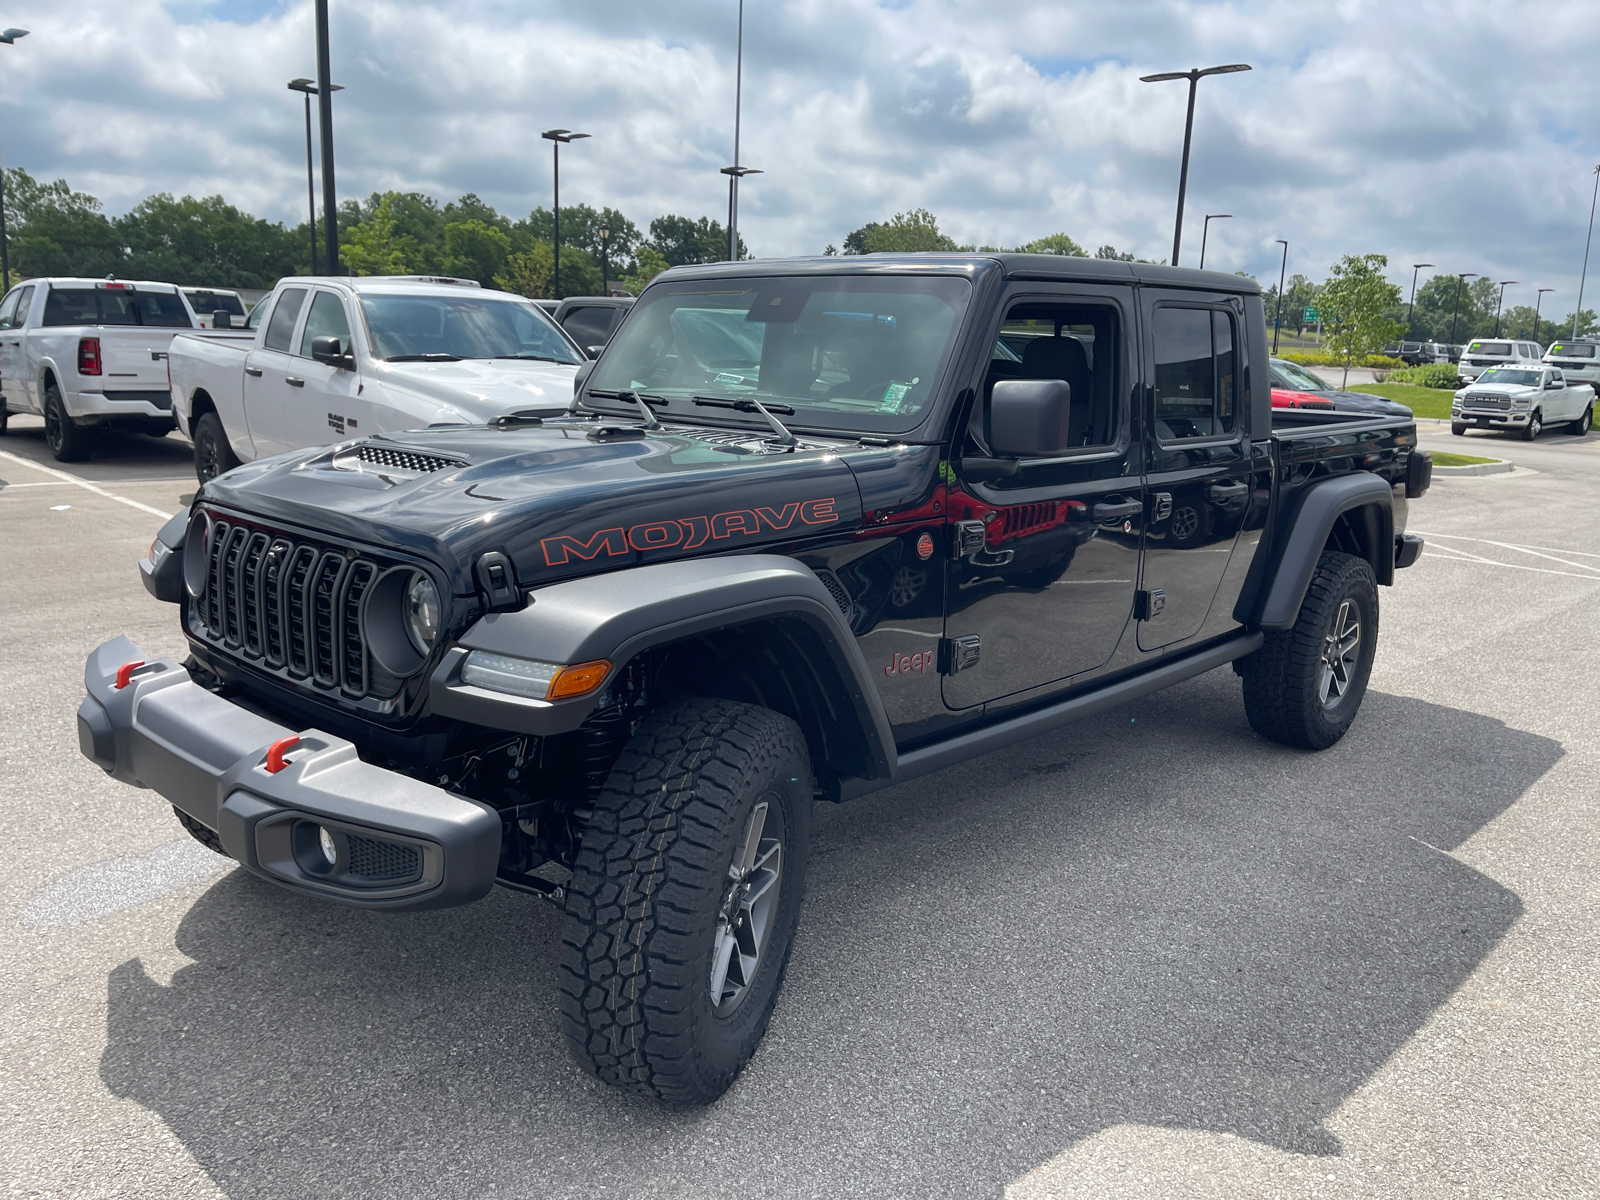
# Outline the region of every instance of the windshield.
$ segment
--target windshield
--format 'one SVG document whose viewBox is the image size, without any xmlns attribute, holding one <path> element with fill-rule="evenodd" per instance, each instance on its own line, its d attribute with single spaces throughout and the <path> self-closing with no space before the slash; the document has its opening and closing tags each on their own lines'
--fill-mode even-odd
<svg viewBox="0 0 1600 1200">
<path fill-rule="evenodd" d="M 1570 358 L 1595 358 L 1595 344 L 1585 343 L 1556 343 L 1550 348 L 1549 355 Z"/>
<path fill-rule="evenodd" d="M 1291 388 L 1306 391 L 1327 391 L 1332 390 L 1326 382 L 1311 372 L 1293 363 L 1285 361 L 1275 361 L 1274 367 Z"/>
<path fill-rule="evenodd" d="M 1507 342 L 1472 342 L 1469 347 L 1468 352 L 1474 354 L 1509 356 L 1511 352 L 1511 345 Z"/>
<path fill-rule="evenodd" d="M 753 397 L 801 425 L 893 432 L 910 429 L 922 419 L 948 357 L 972 288 L 964 278 L 931 276 L 810 276 L 659 284 L 646 291 L 610 343 L 589 380 L 584 399 L 587 406 L 637 415 L 637 407 L 613 394 L 630 389 L 664 401 L 670 414 L 733 418 L 727 407 L 695 407 L 695 397 L 737 402 Z"/>
<path fill-rule="evenodd" d="M 359 299 L 376 356 L 392 361 L 448 361 L 462 359 L 515 358 L 541 359 L 567 364 L 579 364 L 584 358 L 539 308 L 530 302 L 476 295 L 404 295 L 362 294 Z"/>
<path fill-rule="evenodd" d="M 1484 384 L 1499 384 L 1509 386 L 1539 386 L 1541 379 L 1541 373 L 1533 370 L 1502 368 L 1494 368 L 1484 372 L 1477 382 Z"/>
</svg>

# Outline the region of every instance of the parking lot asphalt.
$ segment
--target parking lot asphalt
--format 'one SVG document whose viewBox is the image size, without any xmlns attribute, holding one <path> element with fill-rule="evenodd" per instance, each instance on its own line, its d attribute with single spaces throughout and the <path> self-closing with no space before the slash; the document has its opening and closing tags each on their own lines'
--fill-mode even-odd
<svg viewBox="0 0 1600 1200">
<path fill-rule="evenodd" d="M 0 846 L 0 1175 L 8 1195 L 30 1197 L 1057 1197 L 1585 1197 L 1600 1194 L 1600 860 L 1594 611 L 1600 596 L 1600 438 L 1548 434 L 1533 444 L 1426 428 L 1425 445 L 1511 458 L 1515 473 L 1440 480 L 1410 512 L 1429 549 L 1382 597 L 1382 636 L 1368 700 L 1351 734 L 1324 754 L 1294 753 L 1251 734 L 1232 672 L 1222 669 L 1107 715 L 842 807 L 820 806 L 802 930 L 767 1039 L 735 1087 L 708 1110 L 674 1111 L 596 1085 L 567 1058 L 554 1016 L 560 913 L 535 898 L 500 891 L 471 908 L 399 916 L 356 912 L 295 897 L 245 875 L 187 838 L 158 797 L 111 782 L 78 753 L 74 721 L 85 655 L 125 631 L 149 654 L 184 654 L 173 611 L 145 596 L 134 568 L 160 521 L 195 490 L 187 446 L 176 438 L 111 441 L 94 461 L 65 468 L 49 459 L 36 426 L 19 419 L 0 443 Z"/>
</svg>

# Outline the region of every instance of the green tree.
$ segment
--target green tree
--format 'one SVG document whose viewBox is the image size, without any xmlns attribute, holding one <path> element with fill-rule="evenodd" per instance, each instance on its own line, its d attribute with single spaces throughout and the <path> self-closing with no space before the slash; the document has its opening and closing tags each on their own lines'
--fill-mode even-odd
<svg viewBox="0 0 1600 1200">
<path fill-rule="evenodd" d="M 1353 359 L 1373 354 L 1399 336 L 1401 326 L 1387 317 L 1386 311 L 1399 302 L 1400 288 L 1385 278 L 1382 272 L 1387 265 L 1387 257 L 1381 254 L 1346 255 L 1331 268 L 1329 280 L 1322 286 L 1320 305 L 1325 326 L 1330 329 L 1327 346 L 1344 360 L 1344 377 L 1341 390 L 1348 381 L 1348 371 Z"/>
<path fill-rule="evenodd" d="M 1558 331 L 1560 337 L 1593 337 L 1600 336 L 1600 323 L 1594 309 L 1583 309 L 1578 312 L 1570 312 L 1561 320 Z"/>
<path fill-rule="evenodd" d="M 577 247 L 598 258 L 601 253 L 601 239 L 597 231 L 603 226 L 610 230 L 606 253 L 613 277 L 630 268 L 642 236 L 637 226 L 618 210 L 608 207 L 597 210 L 586 204 L 562 205 L 561 216 L 562 247 Z M 531 243 L 536 241 L 553 242 L 554 221 L 550 210 L 541 207 L 533 210 L 527 219 L 516 226 Z"/>
<path fill-rule="evenodd" d="M 126 251 L 125 273 L 131 276 L 191 285 L 271 287 L 279 277 L 294 270 L 299 257 L 293 235 L 281 225 L 253 217 L 226 203 L 221 196 L 176 199 L 165 192 L 147 198 L 113 223 Z"/>
<path fill-rule="evenodd" d="M 114 226 L 104 215 L 100 201 L 90 194 L 73 191 L 64 179 L 42 184 L 19 167 L 5 170 L 4 193 L 9 232 L 9 249 L 14 269 L 24 277 L 48 275 L 78 275 L 97 276 L 123 272 L 125 253 Z"/>
<path fill-rule="evenodd" d="M 482 286 L 492 286 L 496 277 L 505 267 L 513 248 L 509 233 L 476 217 L 447 223 L 444 228 L 444 274 L 477 280 Z"/>
<path fill-rule="evenodd" d="M 935 216 L 928 210 L 920 208 L 896 215 L 886 222 L 871 222 L 847 235 L 843 244 L 843 254 L 852 255 L 888 252 L 921 252 L 954 251 L 960 249 L 957 243 L 940 231 Z"/>
<path fill-rule="evenodd" d="M 1076 257 L 1087 257 L 1087 252 L 1065 232 L 1059 232 L 1032 241 L 1020 247 L 1020 251 L 1024 253 L 1051 254 Z"/>
<path fill-rule="evenodd" d="M 728 261 L 728 235 L 721 223 L 704 216 L 697 220 L 672 214 L 667 214 L 652 220 L 649 227 L 650 235 L 647 245 L 671 266 Z M 749 252 L 741 237 L 738 246 L 740 259 L 749 257 Z"/>
<path fill-rule="evenodd" d="M 649 245 L 643 245 L 637 251 L 635 271 L 631 274 L 623 276 L 621 281 L 626 292 L 631 295 L 638 295 L 651 280 L 671 265 Z"/>
<path fill-rule="evenodd" d="M 1538 312 L 1534 305 L 1517 305 L 1506 310 L 1502 317 L 1501 324 L 1502 333 L 1511 336 L 1526 337 L 1546 347 L 1560 336 L 1560 327 L 1551 315 Z M 1570 331 L 1570 322 L 1564 327 Z"/>
<path fill-rule="evenodd" d="M 385 194 L 368 217 L 349 232 L 339 250 L 341 260 L 353 275 L 388 275 L 408 273 L 406 258 L 401 248 L 396 246 L 397 228 L 392 194 Z"/>
<path fill-rule="evenodd" d="M 503 270 L 492 281 L 503 290 L 537 299 L 555 299 L 553 243 L 536 241 L 526 251 L 515 251 L 510 254 Z M 590 254 L 576 247 L 564 247 L 561 256 L 561 296 L 598 295 L 601 285 L 599 264 Z"/>
</svg>

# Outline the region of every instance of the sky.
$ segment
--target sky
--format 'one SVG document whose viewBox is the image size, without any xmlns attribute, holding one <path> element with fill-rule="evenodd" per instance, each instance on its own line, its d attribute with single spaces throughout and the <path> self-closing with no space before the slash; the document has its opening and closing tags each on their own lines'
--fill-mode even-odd
<svg viewBox="0 0 1600 1200">
<path fill-rule="evenodd" d="M 1544 310 L 1569 312 L 1576 298 L 1600 145 L 1600 73 L 1580 49 L 1594 13 L 1580 3 L 1428 3 L 1123 0 L 1113 3 L 946 0 L 746 0 L 741 162 L 761 170 L 741 187 L 740 234 L 759 258 L 818 253 L 863 223 L 925 206 L 960 243 L 1013 245 L 1062 230 L 1090 250 L 1106 242 L 1154 259 L 1170 256 L 1187 85 L 1138 82 L 1141 74 L 1245 61 L 1253 71 L 1205 79 L 1199 87 L 1181 264 L 1197 266 L 1205 213 L 1233 214 L 1212 224 L 1205 265 L 1277 281 L 1282 237 L 1290 242 L 1288 269 L 1320 280 L 1343 253 L 1386 253 L 1391 277 L 1409 290 L 1413 262 L 1511 280 L 1506 304 L 1532 302 L 1534 287 L 1551 287 Z M 616 206 L 642 226 L 662 212 L 723 218 L 733 145 L 736 0 L 456 0 L 330 0 L 338 190 L 343 199 L 387 189 L 424 191 L 444 202 L 470 190 L 513 216 L 550 203 L 551 154 L 540 130 L 562 126 L 594 135 L 562 152 L 563 201 Z M 286 81 L 316 74 L 311 0 L 9 0 L 3 19 L 32 33 L 0 51 L 0 151 L 5 163 L 97 195 L 114 215 L 155 191 L 222 196 L 250 213 L 294 224 L 306 215 L 303 108 Z"/>
</svg>

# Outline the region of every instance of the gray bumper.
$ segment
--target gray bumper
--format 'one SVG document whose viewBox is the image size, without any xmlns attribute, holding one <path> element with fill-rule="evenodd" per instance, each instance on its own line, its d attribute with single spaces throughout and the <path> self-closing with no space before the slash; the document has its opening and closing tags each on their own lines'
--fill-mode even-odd
<svg viewBox="0 0 1600 1200">
<path fill-rule="evenodd" d="M 171 659 L 157 659 L 130 675 L 124 688 L 115 686 L 119 666 L 144 657 L 130 640 L 121 636 L 93 651 L 84 670 L 88 695 L 77 712 L 82 753 L 120 781 L 153 790 L 199 822 L 217 831 L 226 851 L 252 873 L 296 891 L 373 909 L 412 910 L 448 907 L 480 899 L 493 887 L 499 860 L 502 822 L 492 808 L 359 760 L 354 744 L 314 730 L 296 731 L 249 712 L 193 683 L 184 668 Z M 267 750 L 274 742 L 299 736 L 282 770 L 267 771 Z M 320 831 L 326 828 L 338 854 L 331 865 L 321 850 Z"/>
</svg>

